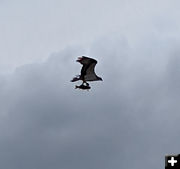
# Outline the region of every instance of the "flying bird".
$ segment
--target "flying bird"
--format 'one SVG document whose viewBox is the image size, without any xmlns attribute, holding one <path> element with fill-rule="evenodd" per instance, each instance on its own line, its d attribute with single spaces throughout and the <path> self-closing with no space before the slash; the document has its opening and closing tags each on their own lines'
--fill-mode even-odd
<svg viewBox="0 0 180 169">
<path fill-rule="evenodd" d="M 71 82 L 73 82 L 77 81 L 82 80 L 82 84 L 80 86 L 76 86 L 76 88 L 82 89 L 87 90 L 85 89 L 90 89 L 90 87 L 88 83 L 86 82 L 89 81 L 102 81 L 102 78 L 96 75 L 95 71 L 95 67 L 97 63 L 97 61 L 95 59 L 84 56 L 80 57 L 76 60 L 76 61 L 83 65 L 81 70 L 81 74 L 79 75 L 78 75 L 71 80 Z"/>
</svg>

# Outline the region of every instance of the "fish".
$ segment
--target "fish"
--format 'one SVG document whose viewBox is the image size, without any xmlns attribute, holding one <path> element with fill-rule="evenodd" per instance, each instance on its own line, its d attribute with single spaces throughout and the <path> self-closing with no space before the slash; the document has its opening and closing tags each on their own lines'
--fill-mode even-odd
<svg viewBox="0 0 180 169">
<path fill-rule="evenodd" d="M 92 88 L 88 85 L 87 86 L 82 84 L 79 86 L 76 85 L 75 88 L 76 90 L 78 88 L 84 90 L 88 90 Z"/>
</svg>

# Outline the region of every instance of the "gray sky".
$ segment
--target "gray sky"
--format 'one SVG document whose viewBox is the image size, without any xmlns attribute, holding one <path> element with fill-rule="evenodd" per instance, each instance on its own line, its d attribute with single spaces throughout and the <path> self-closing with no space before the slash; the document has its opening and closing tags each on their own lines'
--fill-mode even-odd
<svg viewBox="0 0 180 169">
<path fill-rule="evenodd" d="M 180 3 L 176 1 L 122 1 L 83 1 L 79 0 L 75 1 L 44 1 L 40 0 L 24 1 L 20 0 L 10 1 L 0 1 L 0 51 L 0 130 L 0 168 L 11 169 L 100 169 L 137 169 L 146 167 L 147 169 L 158 168 L 164 168 L 164 155 L 180 153 L 179 146 L 180 139 L 179 132 L 179 104 L 180 82 L 179 77 L 180 69 L 179 46 L 180 42 L 179 21 L 180 13 L 178 7 Z M 92 88 L 89 92 L 74 90 L 75 84 L 69 82 L 73 76 L 79 73 L 80 65 L 74 61 L 81 55 L 86 55 L 96 58 L 98 62 L 96 69 L 97 74 L 103 78 L 103 82 L 90 83 Z"/>
</svg>

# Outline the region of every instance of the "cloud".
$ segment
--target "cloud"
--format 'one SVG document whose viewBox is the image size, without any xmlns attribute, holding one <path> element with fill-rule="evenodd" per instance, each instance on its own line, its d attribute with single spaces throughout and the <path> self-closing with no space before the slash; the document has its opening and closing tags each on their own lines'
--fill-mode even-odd
<svg viewBox="0 0 180 169">
<path fill-rule="evenodd" d="M 169 41 L 169 37 L 162 37 L 159 35 L 149 36 L 145 42 L 143 38 L 138 43 L 134 43 L 125 36 L 116 34 L 107 36 L 94 41 L 87 51 L 78 47 L 68 47 L 60 52 L 52 54 L 45 62 L 24 65 L 17 68 L 15 73 L 0 77 L 0 107 L 1 111 L 0 116 L 0 135 L 1 139 L 0 144 L 0 163 L 2 168 L 13 169 L 20 168 L 33 169 L 60 169 L 92 169 L 97 168 L 101 169 L 124 168 L 138 168 L 144 166 L 148 169 L 158 167 L 164 167 L 164 156 L 168 153 L 178 153 L 179 138 L 178 133 L 179 133 L 178 124 L 180 116 L 178 112 L 179 108 L 178 100 L 179 82 L 178 78 L 179 66 L 178 51 L 176 48 L 176 42 Z M 98 61 L 96 71 L 98 75 L 103 77 L 104 81 L 101 83 L 96 82 L 92 83 L 92 90 L 88 92 L 74 90 L 74 84 L 70 83 L 71 78 L 80 71 L 80 65 L 75 62 L 76 56 L 82 55 L 94 56 Z"/>
</svg>

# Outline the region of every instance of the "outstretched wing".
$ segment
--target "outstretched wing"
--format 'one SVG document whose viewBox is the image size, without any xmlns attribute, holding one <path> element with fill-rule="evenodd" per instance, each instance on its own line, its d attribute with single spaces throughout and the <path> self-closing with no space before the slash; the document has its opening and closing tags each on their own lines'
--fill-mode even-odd
<svg viewBox="0 0 180 169">
<path fill-rule="evenodd" d="M 90 79 L 94 80 L 92 79 L 96 78 L 96 75 L 94 70 L 95 66 L 97 63 L 98 62 L 94 59 L 83 56 L 81 57 L 79 57 L 77 61 L 78 62 L 82 64 L 83 66 L 81 70 L 81 77 L 84 79 Z"/>
</svg>

